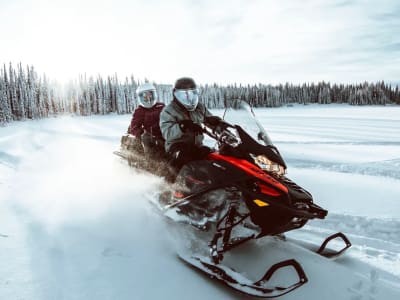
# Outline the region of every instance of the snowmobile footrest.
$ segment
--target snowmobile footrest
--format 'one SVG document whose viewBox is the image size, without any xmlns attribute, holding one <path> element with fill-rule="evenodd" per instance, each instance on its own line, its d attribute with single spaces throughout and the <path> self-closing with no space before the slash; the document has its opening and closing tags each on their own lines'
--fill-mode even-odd
<svg viewBox="0 0 400 300">
<path fill-rule="evenodd" d="M 351 243 L 347 237 L 341 232 L 338 232 L 326 238 L 324 242 L 322 243 L 320 247 L 316 252 L 321 255 L 328 258 L 332 258 L 340 256 L 346 250 L 351 247 Z M 327 248 L 328 243 L 338 238 L 342 240 L 345 244 L 343 248 L 339 250 L 334 250 Z"/>
</svg>

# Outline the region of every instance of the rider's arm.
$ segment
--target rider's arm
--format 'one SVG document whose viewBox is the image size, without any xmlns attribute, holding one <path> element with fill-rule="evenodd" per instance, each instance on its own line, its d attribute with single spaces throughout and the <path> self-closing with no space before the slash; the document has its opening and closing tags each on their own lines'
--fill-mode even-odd
<svg viewBox="0 0 400 300">
<path fill-rule="evenodd" d="M 144 111 L 141 110 L 143 109 L 137 108 L 134 112 L 132 118 L 130 126 L 130 134 L 131 134 L 139 138 L 143 132 L 144 115 Z"/>
<path fill-rule="evenodd" d="M 220 117 L 213 115 L 205 106 L 204 109 L 204 124 L 208 127 L 214 130 L 215 129 L 223 123 L 224 123 L 222 119 Z"/>
<path fill-rule="evenodd" d="M 206 118 L 214 115 L 204 106 L 204 117 Z"/>
<path fill-rule="evenodd" d="M 182 136 L 183 133 L 176 118 L 172 115 L 165 109 L 161 112 L 160 117 L 160 127 L 163 138 L 167 141 L 172 141 L 178 139 Z"/>
</svg>

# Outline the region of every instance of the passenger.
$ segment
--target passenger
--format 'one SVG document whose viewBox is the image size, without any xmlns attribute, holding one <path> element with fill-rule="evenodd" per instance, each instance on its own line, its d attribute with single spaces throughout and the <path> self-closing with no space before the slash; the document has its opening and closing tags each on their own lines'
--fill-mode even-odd
<svg viewBox="0 0 400 300">
<path fill-rule="evenodd" d="M 133 113 L 130 125 L 127 132 L 135 136 L 138 142 L 143 148 L 145 155 L 154 158 L 161 158 L 164 153 L 164 140 L 161 133 L 160 126 L 160 111 L 164 108 L 165 104 L 161 102 L 157 102 L 158 99 L 156 90 L 153 84 L 149 83 L 144 83 L 137 88 L 136 93 L 139 105 Z"/>
</svg>

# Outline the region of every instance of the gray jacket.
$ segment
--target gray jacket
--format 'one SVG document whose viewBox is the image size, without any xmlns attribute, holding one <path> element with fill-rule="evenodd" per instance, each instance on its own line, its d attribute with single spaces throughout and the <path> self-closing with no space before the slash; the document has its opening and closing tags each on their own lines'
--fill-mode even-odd
<svg viewBox="0 0 400 300">
<path fill-rule="evenodd" d="M 201 103 L 199 103 L 194 111 L 188 111 L 179 104 L 174 100 L 165 107 L 162 111 L 160 115 L 160 126 L 162 134 L 165 140 L 165 149 L 167 153 L 173 144 L 180 143 L 191 143 L 198 146 L 202 145 L 203 138 L 204 138 L 202 134 L 195 134 L 191 132 L 183 132 L 179 126 L 178 122 L 181 120 L 191 119 L 194 123 L 201 124 L 204 122 L 204 118 L 212 115 L 206 107 Z"/>
</svg>

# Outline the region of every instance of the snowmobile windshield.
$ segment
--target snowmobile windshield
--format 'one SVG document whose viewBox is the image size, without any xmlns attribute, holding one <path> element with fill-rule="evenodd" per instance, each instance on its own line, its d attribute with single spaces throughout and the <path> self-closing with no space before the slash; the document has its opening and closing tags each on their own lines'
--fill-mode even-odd
<svg viewBox="0 0 400 300">
<path fill-rule="evenodd" d="M 224 116 L 224 120 L 231 124 L 236 124 L 243 128 L 254 140 L 261 144 L 268 145 L 273 145 L 266 131 L 255 115 L 254 112 L 248 103 L 242 100 L 235 100 L 231 102 L 231 104 L 225 111 Z"/>
<path fill-rule="evenodd" d="M 286 165 L 277 148 L 272 143 L 265 129 L 255 116 L 254 112 L 250 106 L 245 101 L 237 100 L 238 101 L 233 101 L 231 106 L 227 108 L 224 114 L 224 120 L 228 123 L 236 126 L 237 132 L 241 140 L 236 149 L 236 153 L 240 152 L 248 161 L 253 162 L 265 170 L 273 172 L 276 172 L 281 175 L 285 173 Z"/>
</svg>

